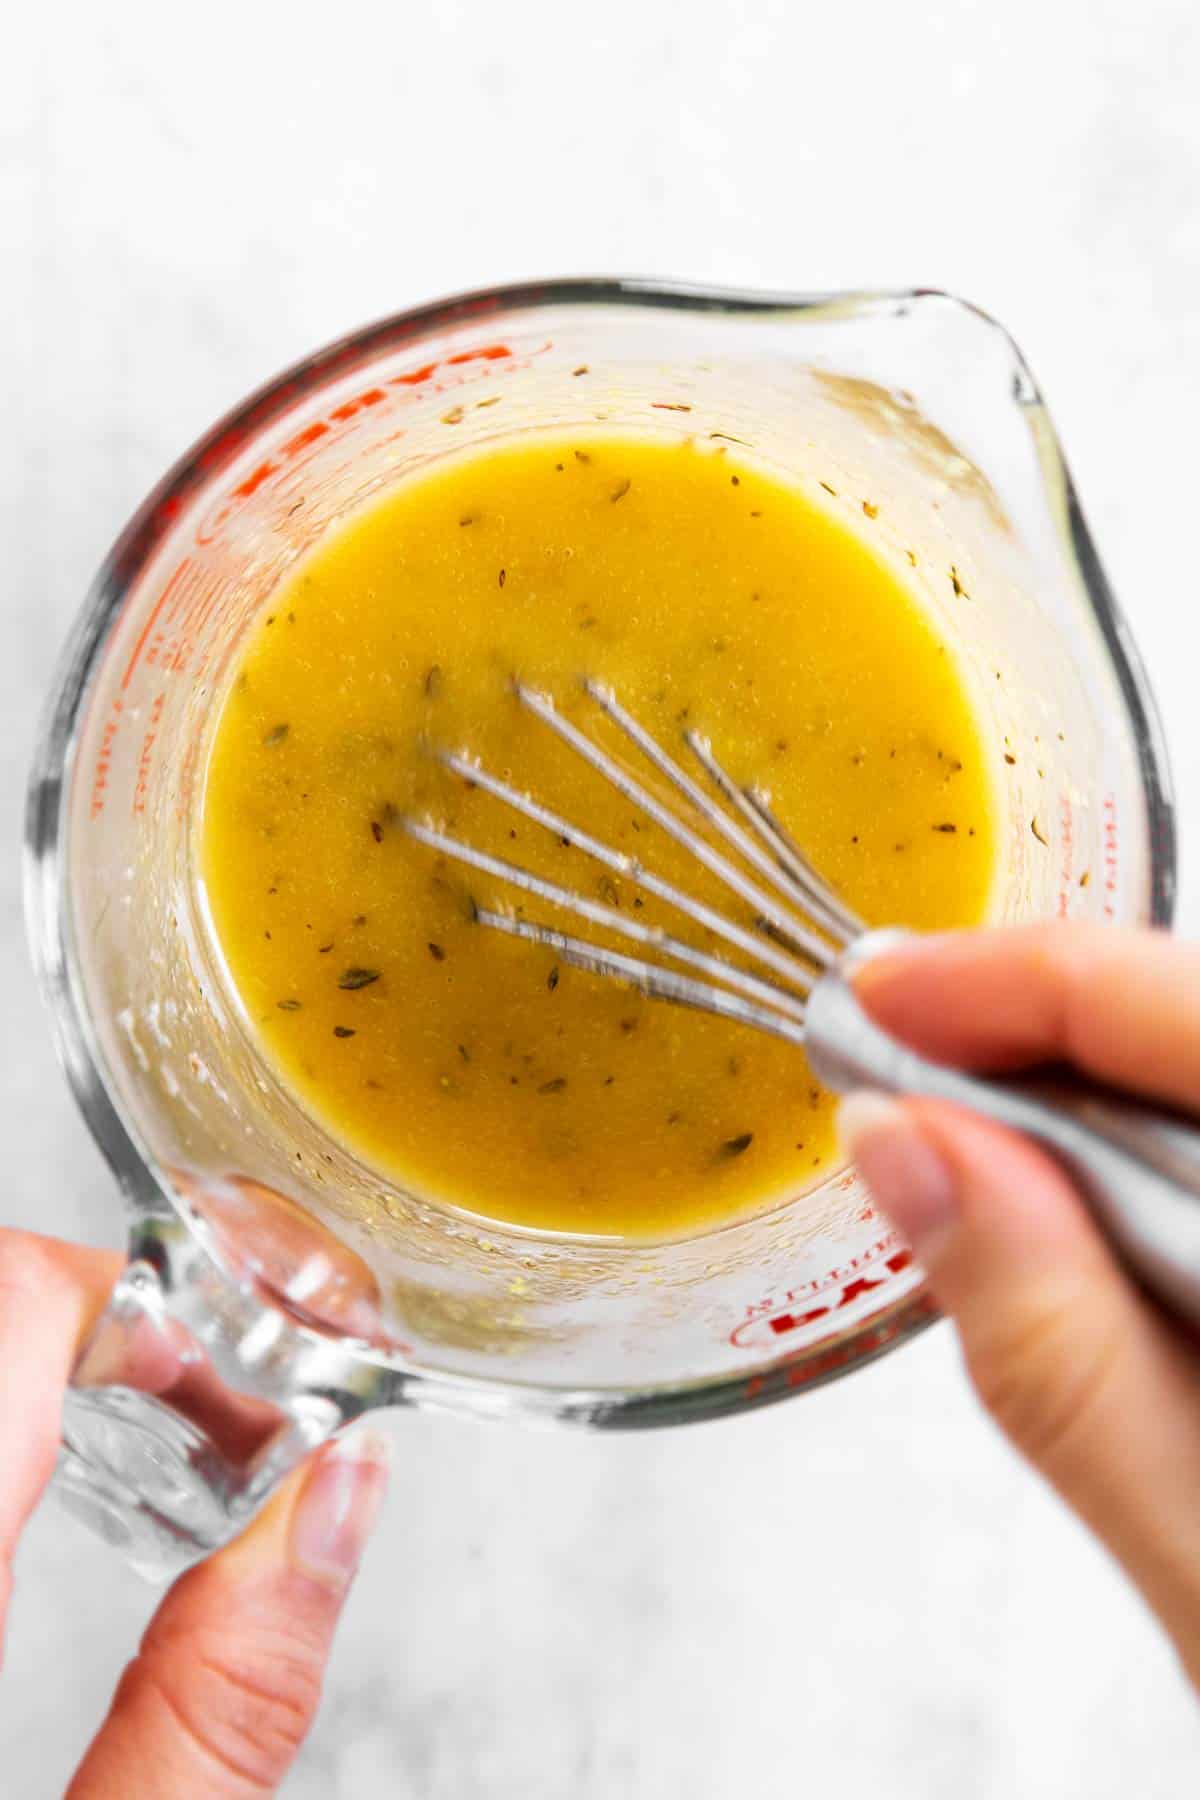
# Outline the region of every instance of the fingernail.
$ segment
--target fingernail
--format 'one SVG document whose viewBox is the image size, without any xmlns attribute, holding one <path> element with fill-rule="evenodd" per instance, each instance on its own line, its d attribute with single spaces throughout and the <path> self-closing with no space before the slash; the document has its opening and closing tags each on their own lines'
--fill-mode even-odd
<svg viewBox="0 0 1200 1800">
<path fill-rule="evenodd" d="M 837 1127 L 842 1146 L 858 1167 L 877 1203 L 922 1259 L 935 1252 L 957 1217 L 957 1194 L 952 1172 L 933 1144 L 898 1101 L 872 1090 L 848 1093 L 838 1106 Z"/>
<path fill-rule="evenodd" d="M 322 1452 L 299 1497 L 292 1520 L 291 1545 L 294 1559 L 310 1577 L 343 1586 L 355 1572 L 385 1495 L 391 1458 L 390 1441 L 379 1432 L 359 1427 Z"/>
<path fill-rule="evenodd" d="M 865 991 L 881 972 L 896 964 L 908 964 L 927 956 L 938 956 L 950 941 L 961 934 L 950 931 L 913 932 L 886 929 L 870 932 L 853 944 L 843 959 L 844 966 L 850 970 L 857 990 Z"/>
</svg>

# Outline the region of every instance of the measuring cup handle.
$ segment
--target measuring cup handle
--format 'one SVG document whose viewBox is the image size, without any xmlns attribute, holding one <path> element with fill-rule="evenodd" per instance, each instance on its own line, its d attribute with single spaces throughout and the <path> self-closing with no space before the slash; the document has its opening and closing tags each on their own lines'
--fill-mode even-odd
<svg viewBox="0 0 1200 1800">
<path fill-rule="evenodd" d="M 301 1329 L 249 1287 L 233 1284 L 176 1221 L 141 1219 L 135 1227 L 130 1256 L 106 1309 L 81 1350 L 64 1400 L 61 1449 L 54 1486 L 62 1502 L 152 1579 L 172 1576 L 235 1536 L 286 1475 L 337 1429 L 381 1401 L 343 1346 Z"/>
<path fill-rule="evenodd" d="M 860 1087 L 951 1100 L 1035 1138 L 1069 1167 L 1102 1230 L 1147 1289 L 1185 1321 L 1200 1326 L 1200 1131 L 1194 1121 L 1089 1081 L 1067 1069 L 1015 1081 L 979 1077 L 925 1060 L 883 1031 L 862 1009 L 852 985 L 853 966 L 875 947 L 867 939 L 849 967 L 836 968 L 819 981 L 809 999 L 806 1021 L 806 1049 L 817 1077 L 839 1091 Z"/>
</svg>

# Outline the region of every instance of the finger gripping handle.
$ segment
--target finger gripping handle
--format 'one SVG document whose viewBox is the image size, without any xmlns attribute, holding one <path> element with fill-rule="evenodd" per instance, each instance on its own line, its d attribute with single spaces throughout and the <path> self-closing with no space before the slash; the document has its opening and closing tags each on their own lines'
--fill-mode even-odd
<svg viewBox="0 0 1200 1800">
<path fill-rule="evenodd" d="M 817 1077 L 840 1092 L 859 1087 L 952 1101 L 1031 1137 L 1060 1158 L 1075 1178 L 1098 1224 L 1131 1270 L 1155 1296 L 1189 1324 L 1200 1326 L 1200 1131 L 1193 1120 L 1091 1082 L 1071 1071 L 1054 1071 L 1015 1081 L 982 1077 L 928 1061 L 893 1038 L 869 1017 L 859 1002 L 847 969 L 836 968 L 819 981 L 810 996 L 806 1022 L 806 1049 Z"/>
<path fill-rule="evenodd" d="M 133 1566 L 152 1579 L 173 1575 L 235 1536 L 285 1475 L 352 1413 L 332 1394 L 297 1389 L 271 1397 L 226 1382 L 178 1304 L 173 1307 L 154 1263 L 134 1255 L 117 1283 L 108 1306 L 83 1347 L 64 1400 L 56 1492 L 68 1509 L 126 1554 Z"/>
</svg>

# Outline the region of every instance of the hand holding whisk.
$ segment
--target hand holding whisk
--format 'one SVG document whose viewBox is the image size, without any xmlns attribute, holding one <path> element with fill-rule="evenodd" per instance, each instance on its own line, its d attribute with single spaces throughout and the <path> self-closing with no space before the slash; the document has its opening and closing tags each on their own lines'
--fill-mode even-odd
<svg viewBox="0 0 1200 1800">
<path fill-rule="evenodd" d="M 1200 1133 L 1190 1121 L 1071 1074 L 1050 1073 L 1014 1081 L 980 1077 L 921 1058 L 872 1022 L 855 996 L 853 972 L 867 958 L 897 941 L 894 932 L 870 932 L 794 844 L 762 793 L 734 782 L 700 733 L 684 730 L 681 747 L 695 763 L 699 780 L 643 728 L 609 688 L 590 678 L 583 684 L 591 701 L 684 805 L 669 805 L 602 744 L 560 713 L 548 695 L 517 682 L 516 699 L 695 860 L 730 896 L 729 912 L 701 900 L 489 771 L 467 749 L 437 752 L 447 768 L 662 903 L 688 924 L 714 935 L 726 949 L 703 949 L 688 938 L 552 881 L 410 816 L 403 823 L 411 838 L 524 894 L 632 943 L 637 954 L 618 951 L 502 904 L 476 908 L 478 924 L 555 950 L 563 960 L 592 973 L 631 984 L 650 996 L 733 1019 L 803 1047 L 818 1078 L 835 1090 L 865 1088 L 952 1100 L 1035 1138 L 1070 1167 L 1106 1235 L 1149 1290 L 1183 1318 L 1200 1326 Z M 749 926 L 732 916 L 735 901 L 749 911 Z"/>
</svg>

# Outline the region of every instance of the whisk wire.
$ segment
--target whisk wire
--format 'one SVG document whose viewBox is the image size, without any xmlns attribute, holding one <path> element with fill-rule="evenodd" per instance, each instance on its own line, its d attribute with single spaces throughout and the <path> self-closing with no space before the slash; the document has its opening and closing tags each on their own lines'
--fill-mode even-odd
<svg viewBox="0 0 1200 1800">
<path fill-rule="evenodd" d="M 808 905 L 811 897 L 803 880 L 797 881 L 772 839 L 779 840 L 780 832 L 767 833 L 760 816 L 751 820 L 755 831 L 772 845 L 769 855 L 709 799 L 703 789 L 674 761 L 605 686 L 590 679 L 584 682 L 585 691 L 651 762 L 680 791 L 698 813 L 791 904 Z M 697 732 L 684 732 L 684 740 L 721 794 L 741 812 L 741 792 L 717 761 L 709 745 Z M 701 754 L 699 744 L 703 743 L 705 754 Z"/>
<path fill-rule="evenodd" d="M 678 911 L 692 921 L 762 962 L 783 980 L 806 991 L 811 986 L 812 968 L 795 956 L 775 946 L 645 867 L 641 861 L 602 842 L 528 793 L 523 793 L 492 773 L 475 758 L 460 752 L 440 752 L 442 764 L 517 812 Z"/>
<path fill-rule="evenodd" d="M 752 931 L 644 866 L 641 860 L 603 841 L 492 772 L 466 750 L 436 753 L 446 768 L 742 952 L 761 973 L 683 940 L 675 933 L 464 841 L 430 821 L 402 820 L 408 834 L 431 849 L 640 945 L 648 953 L 695 971 L 706 980 L 644 957 L 631 956 L 524 916 L 521 906 L 475 908 L 477 922 L 511 936 L 551 948 L 568 964 L 634 985 L 646 993 L 751 1025 L 796 1043 L 803 1042 L 806 997 L 820 973 L 829 968 L 864 925 L 826 885 L 778 821 L 762 793 L 736 784 L 714 755 L 708 739 L 690 729 L 683 738 L 725 807 L 717 803 L 662 747 L 602 684 L 588 678 L 582 685 L 603 713 L 684 799 L 698 819 L 776 891 L 769 893 L 691 823 L 668 806 L 610 753 L 559 712 L 550 696 L 516 681 L 517 699 L 614 788 L 748 906 L 755 915 Z"/>
<path fill-rule="evenodd" d="M 646 924 L 617 908 L 569 889 L 431 827 L 410 820 L 406 825 L 409 835 L 453 859 L 485 872 L 669 957 L 689 965 L 802 1019 L 803 1002 L 722 958 L 687 943 L 657 926 Z M 475 908 L 478 921 L 494 926 L 509 916 L 520 928 L 514 934 L 549 943 L 558 936 L 551 928 L 499 912 Z"/>
<path fill-rule="evenodd" d="M 724 800 L 741 814 L 765 843 L 778 863 L 790 878 L 794 895 L 824 929 L 839 940 L 846 940 L 863 929 L 862 923 L 830 893 L 802 854 L 782 829 L 760 797 L 738 787 L 713 755 L 709 740 L 693 730 L 684 733 L 684 740 Z"/>
<path fill-rule="evenodd" d="M 831 966 L 837 955 L 828 942 L 780 905 L 779 901 L 750 879 L 688 823 L 677 816 L 614 759 L 561 714 L 549 697 L 518 683 L 516 691 L 519 699 L 585 760 L 730 889 L 771 924 L 800 951 L 822 969 Z M 633 741 L 641 748 L 643 739 L 653 745 L 656 755 L 651 758 L 664 774 L 673 769 L 676 787 L 695 794 L 695 809 L 727 839 L 732 831 L 736 838 L 745 838 L 613 699 L 601 700 L 602 689 L 593 695 L 616 723 L 630 722 Z M 757 846 L 746 840 L 750 853 L 745 859 L 757 865 L 767 860 Z"/>
<path fill-rule="evenodd" d="M 803 1007 L 797 1005 L 795 1017 L 785 1017 L 775 1010 L 783 996 L 767 988 L 769 1004 L 759 1004 L 669 969 L 664 969 L 513 915 L 480 909 L 478 921 L 500 931 L 556 949 L 563 961 L 587 971 L 624 981 L 650 995 L 751 1025 L 796 1044 L 804 1044 Z"/>
</svg>

